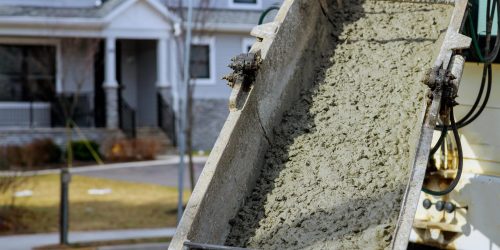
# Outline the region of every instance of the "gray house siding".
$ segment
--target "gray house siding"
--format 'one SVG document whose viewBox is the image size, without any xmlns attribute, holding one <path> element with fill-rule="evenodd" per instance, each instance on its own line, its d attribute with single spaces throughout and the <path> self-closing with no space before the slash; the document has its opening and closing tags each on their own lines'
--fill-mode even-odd
<svg viewBox="0 0 500 250">
<path fill-rule="evenodd" d="M 231 90 L 227 85 L 225 80 L 221 78 L 232 70 L 228 66 L 231 58 L 241 53 L 242 53 L 242 37 L 249 37 L 249 35 L 239 34 L 238 35 L 232 34 L 223 34 L 217 33 L 212 35 L 215 37 L 215 73 L 215 84 L 197 84 L 195 90 L 194 97 L 202 99 L 212 98 L 219 99 L 226 99 L 229 97 Z"/>
<path fill-rule="evenodd" d="M 247 8 L 230 7 L 230 6 L 229 2 L 233 0 L 211 0 L 209 4 L 208 5 L 209 8 L 226 9 L 249 9 Z M 272 5 L 281 3 L 283 1 L 281 0 L 261 0 L 262 2 L 262 9 L 265 9 Z M 163 0 L 170 6 L 178 6 L 178 4 L 180 0 Z M 196 6 L 200 6 L 201 0 L 193 0 L 193 5 Z M 186 6 L 187 4 L 187 0 L 181 0 L 183 1 L 183 5 Z"/>
<path fill-rule="evenodd" d="M 231 89 L 222 77 L 232 71 L 228 66 L 231 58 L 243 52 L 243 40 L 251 36 L 244 34 L 231 34 L 217 33 L 212 35 L 215 37 L 215 71 L 216 75 L 214 84 L 206 85 L 196 85 L 194 95 L 195 100 L 193 110 L 194 117 L 193 132 L 193 146 L 195 150 L 210 150 L 215 142 L 229 113 L 228 105 L 228 101 Z"/>
</svg>

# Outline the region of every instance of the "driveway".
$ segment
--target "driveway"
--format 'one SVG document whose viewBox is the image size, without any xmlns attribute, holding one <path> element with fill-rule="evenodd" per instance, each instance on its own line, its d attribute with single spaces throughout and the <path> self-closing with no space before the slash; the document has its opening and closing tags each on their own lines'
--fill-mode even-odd
<svg viewBox="0 0 500 250">
<path fill-rule="evenodd" d="M 103 178 L 133 182 L 155 184 L 176 187 L 178 186 L 178 169 L 180 157 L 176 156 L 165 156 L 161 159 L 149 161 L 131 162 L 96 165 L 80 167 L 75 167 L 68 170 L 74 175 L 79 175 Z M 56 174 L 60 173 L 60 169 L 50 169 L 48 170 L 17 172 L 13 171 L 0 171 L 0 176 L 30 176 Z M 207 158 L 203 156 L 198 156 L 193 158 L 195 179 L 197 180 L 200 175 Z M 189 188 L 189 169 L 186 164 L 184 179 L 184 187 Z"/>
<path fill-rule="evenodd" d="M 92 242 L 99 241 L 118 240 L 163 237 L 172 237 L 175 233 L 175 228 L 158 228 L 154 229 L 143 229 L 123 230 L 101 231 L 77 232 L 70 232 L 68 240 L 72 243 L 79 242 Z M 46 245 L 57 244 L 59 240 L 58 233 L 48 233 L 46 234 L 16 235 L 0 237 L 0 249 L 4 250 L 30 250 L 35 247 Z"/>
<path fill-rule="evenodd" d="M 171 164 L 148 166 L 143 166 L 123 168 L 105 169 L 106 168 L 74 173 L 72 175 L 79 175 L 111 179 L 118 180 L 141 183 L 157 184 L 159 185 L 177 187 L 178 183 L 178 163 L 176 164 Z M 195 180 L 197 180 L 203 168 L 204 163 L 194 163 Z M 190 187 L 189 178 L 189 173 L 187 164 L 184 177 L 184 187 L 188 188 Z"/>
</svg>

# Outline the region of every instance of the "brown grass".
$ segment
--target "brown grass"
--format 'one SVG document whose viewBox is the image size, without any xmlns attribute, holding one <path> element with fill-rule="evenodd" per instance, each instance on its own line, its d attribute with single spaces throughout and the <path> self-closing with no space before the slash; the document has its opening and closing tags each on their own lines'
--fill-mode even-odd
<svg viewBox="0 0 500 250">
<path fill-rule="evenodd" d="M 133 244 L 158 243 L 165 243 L 169 242 L 172 238 L 165 237 L 163 238 L 153 238 L 143 239 L 121 240 L 107 241 L 103 241 L 84 243 L 74 243 L 66 246 L 64 245 L 49 245 L 45 246 L 35 247 L 34 250 L 91 250 L 95 250 L 103 246 L 129 245 Z"/>
<path fill-rule="evenodd" d="M 176 223 L 177 189 L 153 184 L 141 184 L 97 178 L 78 176 L 73 176 L 70 186 L 70 231 L 77 231 L 146 228 L 173 227 Z M 17 214 L 19 227 L 13 232 L 0 232 L 0 234 L 56 232 L 58 229 L 59 189 L 59 175 L 47 175 L 31 177 L 13 190 L 0 194 L 0 204 L 8 204 L 11 200 L 12 195 L 16 191 L 28 189 L 33 191 L 33 196 L 17 198 L 14 205 L 15 210 L 22 211 L 21 215 Z M 109 188 L 113 191 L 109 194 L 99 196 L 87 194 L 88 189 L 99 189 Z M 189 192 L 185 191 L 185 202 L 189 196 Z"/>
</svg>

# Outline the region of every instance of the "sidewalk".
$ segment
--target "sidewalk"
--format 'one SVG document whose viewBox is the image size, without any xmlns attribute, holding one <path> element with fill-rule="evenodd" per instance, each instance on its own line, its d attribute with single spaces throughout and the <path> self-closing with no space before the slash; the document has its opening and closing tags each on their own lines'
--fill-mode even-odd
<svg viewBox="0 0 500 250">
<path fill-rule="evenodd" d="M 173 237 L 175 233 L 175 228 L 160 228 L 156 229 L 143 229 L 123 230 L 101 231 L 79 232 L 69 232 L 69 242 L 73 243 L 76 242 L 88 242 L 108 240 L 118 240 L 131 239 L 144 238 L 167 237 Z M 19 235 L 0 237 L 0 249 L 5 250 L 31 250 L 33 247 L 45 245 L 56 244 L 59 242 L 59 237 L 58 233 L 50 233 L 46 234 Z"/>
<path fill-rule="evenodd" d="M 129 162 L 107 164 L 76 167 L 69 169 L 69 173 L 81 173 L 98 170 L 110 170 L 114 169 L 135 168 L 144 167 L 163 166 L 173 164 L 178 164 L 180 160 L 180 157 L 176 155 L 169 155 L 167 156 L 158 157 L 161 159 L 156 160 Z M 60 173 L 60 169 L 47 169 L 49 170 L 27 171 L 20 172 L 18 171 L 0 171 L 0 176 L 31 176 L 52 174 L 56 174 Z M 197 156 L 193 157 L 193 163 L 205 163 L 208 157 L 204 156 Z M 185 157 L 186 162 L 188 157 Z"/>
</svg>

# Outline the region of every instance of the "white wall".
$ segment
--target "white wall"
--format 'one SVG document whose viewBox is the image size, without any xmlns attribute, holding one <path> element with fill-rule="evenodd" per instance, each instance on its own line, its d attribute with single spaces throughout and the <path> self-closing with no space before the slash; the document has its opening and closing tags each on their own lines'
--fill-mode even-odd
<svg viewBox="0 0 500 250">
<path fill-rule="evenodd" d="M 493 68 L 493 83 L 491 95 L 487 107 L 481 116 L 471 124 L 461 129 L 462 139 L 464 146 L 464 156 L 466 160 L 465 168 L 473 166 L 485 168 L 492 167 L 500 168 L 500 80 L 500 65 L 494 63 Z M 459 96 L 457 100 L 460 104 L 456 109 L 456 116 L 458 120 L 470 109 L 477 95 L 480 86 L 482 74 L 482 65 L 474 63 L 467 63 L 465 67 L 463 79 L 459 91 Z"/>
<path fill-rule="evenodd" d="M 97 49 L 97 42 L 90 42 L 90 40 L 61 39 L 61 50 L 61 71 L 57 74 L 61 74 L 62 84 L 62 90 L 66 93 L 73 93 L 77 91 L 80 86 L 80 93 L 93 93 L 94 89 L 94 59 L 93 59 Z"/>
<path fill-rule="evenodd" d="M 123 87 L 122 92 L 122 96 L 124 99 L 132 108 L 137 109 L 137 94 L 138 74 L 137 69 L 138 65 L 137 50 L 137 42 L 133 40 L 125 40 L 121 41 L 122 45 L 121 51 L 122 55 L 122 61 L 117 63 L 120 63 L 122 70 L 121 82 L 120 83 Z"/>
</svg>

